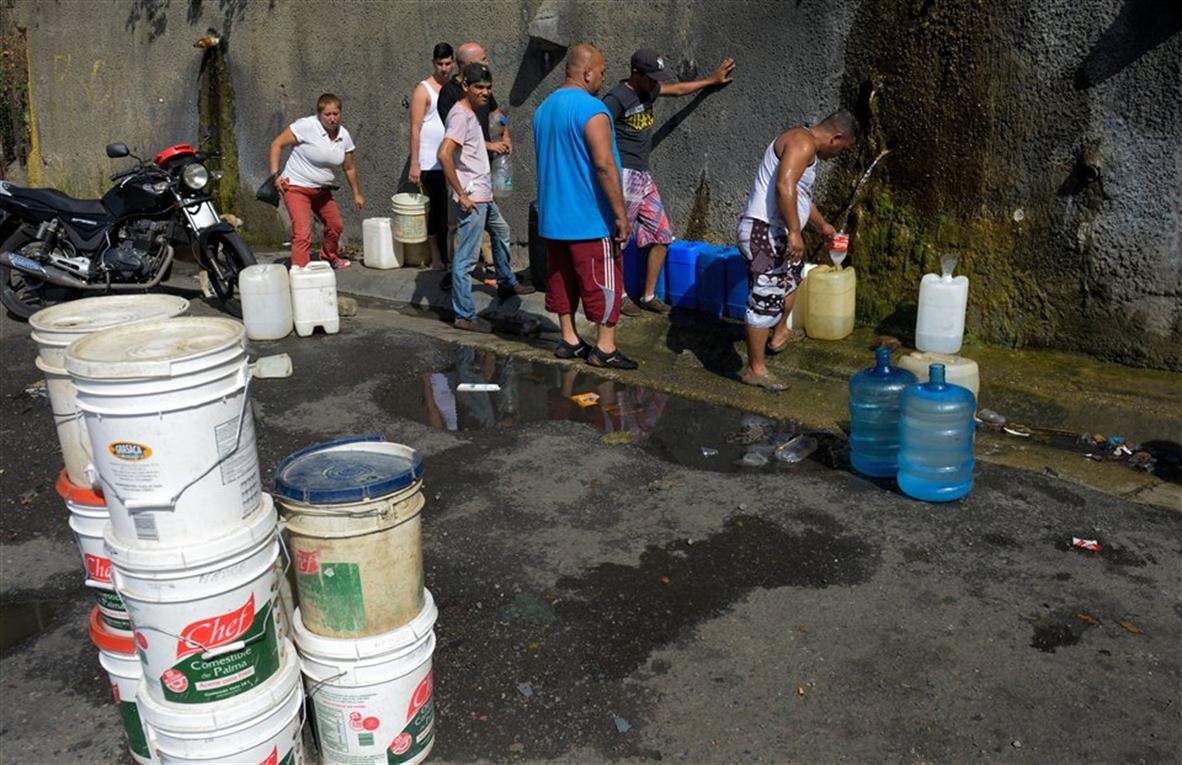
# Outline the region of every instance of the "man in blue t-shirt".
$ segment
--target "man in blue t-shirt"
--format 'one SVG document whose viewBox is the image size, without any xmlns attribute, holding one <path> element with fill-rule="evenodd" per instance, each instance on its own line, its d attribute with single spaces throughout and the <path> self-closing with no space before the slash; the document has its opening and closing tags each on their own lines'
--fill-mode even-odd
<svg viewBox="0 0 1182 765">
<path fill-rule="evenodd" d="M 735 61 L 726 57 L 708 78 L 676 83 L 664 59 L 652 48 L 641 48 L 632 55 L 630 76 L 606 94 L 603 99 L 613 116 L 616 138 L 623 164 L 622 180 L 628 217 L 634 231 L 637 249 L 647 252 L 647 264 L 644 288 L 636 302 L 640 308 L 657 313 L 668 313 L 669 307 L 655 296 L 656 285 L 666 258 L 667 245 L 673 241 L 673 233 L 649 165 L 649 156 L 652 150 L 654 119 L 653 104 L 657 97 L 682 96 L 694 94 L 708 87 L 730 84 Z"/>
<path fill-rule="evenodd" d="M 563 338 L 554 352 L 558 358 L 584 358 L 590 366 L 635 370 L 638 365 L 615 347 L 615 326 L 619 319 L 623 282 L 619 245 L 628 239 L 629 230 L 620 178 L 620 161 L 609 111 L 594 95 L 604 83 L 605 63 L 601 52 L 590 44 L 580 44 L 568 53 L 564 84 L 541 103 L 534 115 L 533 128 L 537 167 L 539 234 L 548 241 L 549 267 L 545 307 L 558 315 Z M 594 348 L 578 337 L 573 314 L 581 301 L 587 318 L 599 326 Z"/>
</svg>

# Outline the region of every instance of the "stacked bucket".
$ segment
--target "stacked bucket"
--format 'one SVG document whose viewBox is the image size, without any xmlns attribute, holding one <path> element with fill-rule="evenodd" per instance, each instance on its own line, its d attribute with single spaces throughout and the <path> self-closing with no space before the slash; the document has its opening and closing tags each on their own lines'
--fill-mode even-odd
<svg viewBox="0 0 1182 765">
<path fill-rule="evenodd" d="M 275 490 L 294 564 L 298 602 L 292 624 L 325 765 L 414 765 L 427 758 L 434 743 L 432 668 L 437 611 L 430 593 L 425 589 L 421 554 L 422 458 L 414 449 L 373 437 L 346 438 L 309 447 L 288 457 L 276 469 Z"/>
<path fill-rule="evenodd" d="M 270 497 L 262 493 L 248 391 L 250 378 L 241 323 L 226 319 L 173 318 L 187 310 L 187 301 L 162 311 L 162 295 L 81 300 L 41 312 L 31 320 L 41 352 L 38 362 L 49 378 L 51 400 L 68 465 L 59 483 L 98 602 L 90 628 L 120 705 L 132 755 L 140 762 L 185 763 L 302 762 L 303 690 L 279 595 L 282 570 L 276 513 Z M 47 329 L 82 311 L 86 330 L 61 351 L 62 365 L 55 365 Z M 82 438 L 69 444 L 86 459 L 72 466 L 67 438 Z"/>
<path fill-rule="evenodd" d="M 64 464 L 55 486 L 68 511 L 69 523 L 78 545 L 87 585 L 94 593 L 97 602 L 89 618 L 89 633 L 99 652 L 99 663 L 107 671 L 133 759 L 141 763 L 155 763 L 136 703 L 136 691 L 142 674 L 134 646 L 129 616 L 113 586 L 110 561 L 105 551 L 103 534 L 110 515 L 92 465 L 92 449 L 83 415 L 78 409 L 74 384 L 66 369 L 66 350 L 71 344 L 94 333 L 135 322 L 166 319 L 186 314 L 190 303 L 181 297 L 158 295 L 137 295 L 87 298 L 44 309 L 31 317 L 32 338 L 40 348 L 35 364 L 43 372 Z"/>
</svg>

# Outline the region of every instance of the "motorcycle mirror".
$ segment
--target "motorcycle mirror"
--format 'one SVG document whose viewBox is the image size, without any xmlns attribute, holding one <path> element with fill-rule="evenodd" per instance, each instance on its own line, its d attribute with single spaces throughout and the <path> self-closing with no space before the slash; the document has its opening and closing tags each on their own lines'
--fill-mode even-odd
<svg viewBox="0 0 1182 765">
<path fill-rule="evenodd" d="M 113 159 L 125 157 L 130 155 L 130 151 L 126 145 L 122 143 L 111 143 L 106 146 L 106 156 Z"/>
</svg>

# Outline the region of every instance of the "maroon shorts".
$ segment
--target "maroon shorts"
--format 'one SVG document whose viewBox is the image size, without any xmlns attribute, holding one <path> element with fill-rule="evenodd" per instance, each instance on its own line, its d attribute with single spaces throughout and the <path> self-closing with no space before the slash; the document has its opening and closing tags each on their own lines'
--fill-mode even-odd
<svg viewBox="0 0 1182 765">
<path fill-rule="evenodd" d="M 581 300 L 586 318 L 593 323 L 611 326 L 618 322 L 623 290 L 622 258 L 614 242 L 606 237 L 602 239 L 579 241 L 548 241 L 549 271 L 546 289 L 545 307 L 548 311 L 558 314 L 574 314 Z"/>
</svg>

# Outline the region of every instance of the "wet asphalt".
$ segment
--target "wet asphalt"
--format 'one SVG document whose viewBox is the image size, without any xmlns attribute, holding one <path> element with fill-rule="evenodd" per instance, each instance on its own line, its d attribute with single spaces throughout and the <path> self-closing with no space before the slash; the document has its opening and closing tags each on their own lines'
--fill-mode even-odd
<svg viewBox="0 0 1182 765">
<path fill-rule="evenodd" d="M 420 449 L 425 458 L 424 552 L 427 584 L 440 606 L 435 668 L 438 762 L 865 762 L 1177 762 L 1182 755 L 1182 516 L 1093 492 L 1050 476 L 979 464 L 973 494 L 951 505 L 925 505 L 848 471 L 839 440 L 816 432 L 821 448 L 802 464 L 780 464 L 772 449 L 795 434 L 794 427 L 596 377 L 577 365 L 540 364 L 443 341 L 416 331 L 423 321 L 368 304 L 336 335 L 255 344 L 258 354 L 289 352 L 296 372 L 288 379 L 255 381 L 253 392 L 264 486 L 279 459 L 308 444 L 345 435 L 377 433 Z M 52 487 L 61 465 L 46 400 L 24 391 L 39 378 L 26 326 L 0 319 L 0 599 L 7 647 L 0 654 L 0 759 L 6 762 L 126 762 L 116 710 L 84 628 L 90 604 L 62 505 Z M 500 392 L 466 395 L 453 387 L 463 381 L 497 382 Z M 1106 548 L 1098 554 L 1071 548 L 1072 536 L 1099 539 Z M 774 456 L 761 468 L 735 464 L 751 451 Z M 582 409 L 569 396 L 595 392 L 599 403 Z"/>
</svg>

